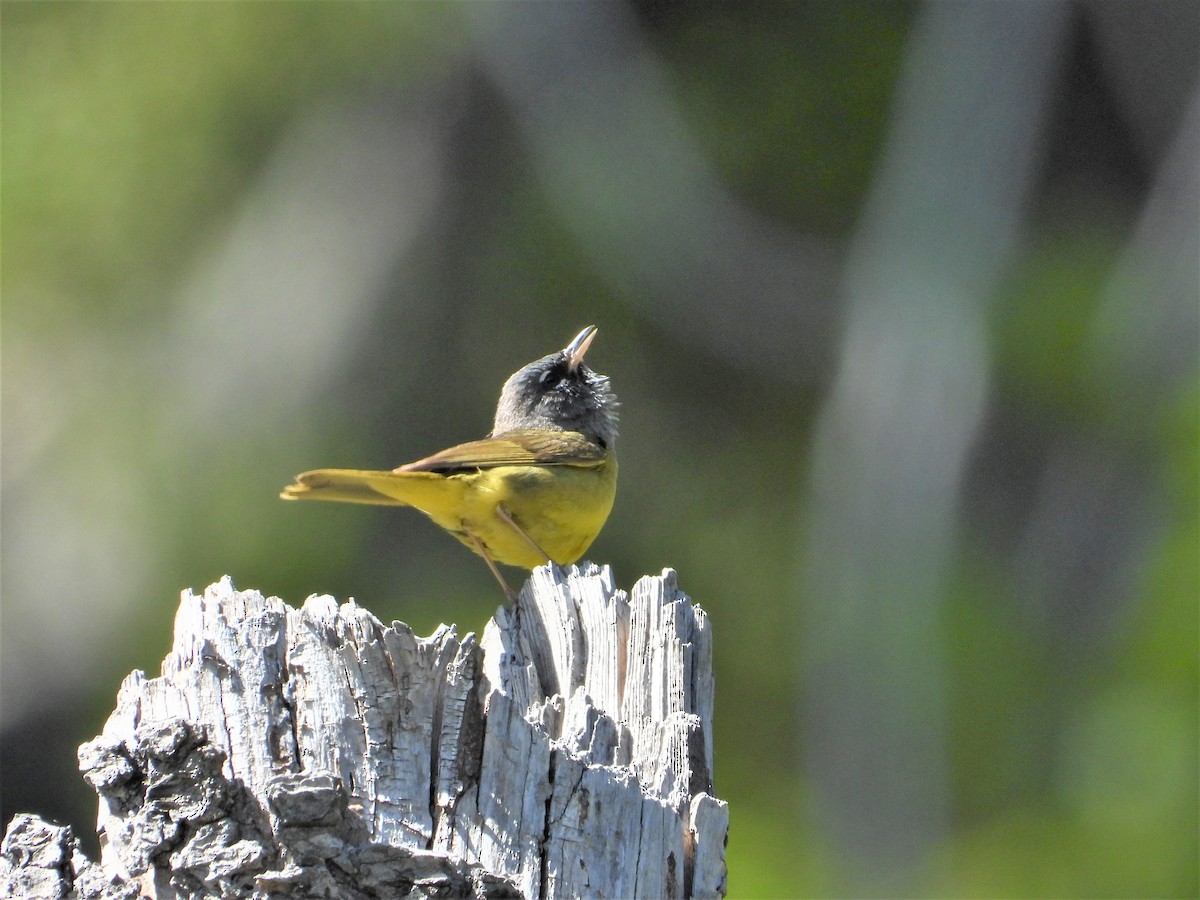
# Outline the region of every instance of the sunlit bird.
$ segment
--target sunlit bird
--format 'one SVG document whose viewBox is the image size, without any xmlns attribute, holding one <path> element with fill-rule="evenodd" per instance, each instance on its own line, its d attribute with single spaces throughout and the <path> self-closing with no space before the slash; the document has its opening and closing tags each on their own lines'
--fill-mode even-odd
<svg viewBox="0 0 1200 900">
<path fill-rule="evenodd" d="M 495 564 L 500 563 L 532 569 L 550 561 L 564 566 L 579 560 L 601 530 L 614 502 L 617 474 L 615 451 L 618 403 L 606 377 L 593 371 L 582 361 L 598 330 L 588 325 L 562 350 L 528 364 L 507 379 L 499 398 L 492 431 L 487 437 L 452 447 L 389 471 L 321 469 L 301 473 L 280 495 L 285 499 L 413 506 L 484 558 L 509 598 L 515 596 Z"/>
</svg>

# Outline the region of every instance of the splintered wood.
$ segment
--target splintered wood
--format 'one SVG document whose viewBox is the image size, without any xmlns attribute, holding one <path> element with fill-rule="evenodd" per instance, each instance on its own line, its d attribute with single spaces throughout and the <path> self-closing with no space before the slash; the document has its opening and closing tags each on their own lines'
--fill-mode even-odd
<svg viewBox="0 0 1200 900">
<path fill-rule="evenodd" d="M 423 639 L 399 621 L 387 626 L 353 602 L 313 596 L 298 610 L 253 591 L 237 592 L 227 578 L 198 596 L 185 592 L 177 617 L 174 647 L 155 680 L 136 672 L 126 679 L 102 736 L 81 748 L 81 767 L 100 795 L 105 874 L 139 884 L 151 896 L 331 896 L 718 897 L 724 895 L 727 806 L 712 796 L 712 634 L 706 615 L 677 589 L 674 571 L 640 579 L 629 597 L 614 587 L 609 568 L 536 569 L 514 606 L 499 609 L 478 640 L 445 626 Z"/>
</svg>

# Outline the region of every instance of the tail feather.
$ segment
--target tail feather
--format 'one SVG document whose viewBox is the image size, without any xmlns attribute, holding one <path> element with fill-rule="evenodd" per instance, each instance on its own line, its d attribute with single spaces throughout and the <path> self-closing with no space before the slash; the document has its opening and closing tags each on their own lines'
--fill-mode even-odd
<svg viewBox="0 0 1200 900">
<path fill-rule="evenodd" d="M 410 505 L 399 497 L 394 473 L 385 471 L 322 469 L 303 473 L 297 476 L 294 484 L 286 486 L 280 495 L 284 500 L 316 500 L 383 505 Z"/>
</svg>

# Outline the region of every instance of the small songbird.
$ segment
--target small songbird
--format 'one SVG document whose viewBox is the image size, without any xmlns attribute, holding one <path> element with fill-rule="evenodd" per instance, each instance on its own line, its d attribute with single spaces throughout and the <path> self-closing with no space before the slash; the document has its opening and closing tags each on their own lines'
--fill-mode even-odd
<svg viewBox="0 0 1200 900">
<path fill-rule="evenodd" d="M 302 473 L 279 495 L 285 499 L 413 506 L 483 557 L 509 598 L 514 596 L 495 563 L 530 568 L 550 562 L 567 565 L 579 559 L 602 529 L 614 502 L 617 474 L 615 451 L 618 403 L 607 378 L 586 366 L 582 360 L 598 330 L 588 325 L 563 349 L 526 365 L 507 379 L 500 396 L 492 430 L 488 437 L 455 446 L 390 471 L 322 469 Z"/>
</svg>

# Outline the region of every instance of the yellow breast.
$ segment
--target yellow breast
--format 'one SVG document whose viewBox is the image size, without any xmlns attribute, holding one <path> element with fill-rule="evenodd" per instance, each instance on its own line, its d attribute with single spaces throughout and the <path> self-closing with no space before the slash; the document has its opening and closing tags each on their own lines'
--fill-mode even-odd
<svg viewBox="0 0 1200 900">
<path fill-rule="evenodd" d="M 448 476 L 448 480 L 461 481 L 461 499 L 454 510 L 424 511 L 474 551 L 473 532 L 496 562 L 533 569 L 546 560 L 496 512 L 501 505 L 526 534 L 557 564 L 566 565 L 578 560 L 600 532 L 613 505 L 617 476 L 617 460 L 611 452 L 601 464 L 593 466 L 553 465 L 502 466 Z"/>
</svg>

